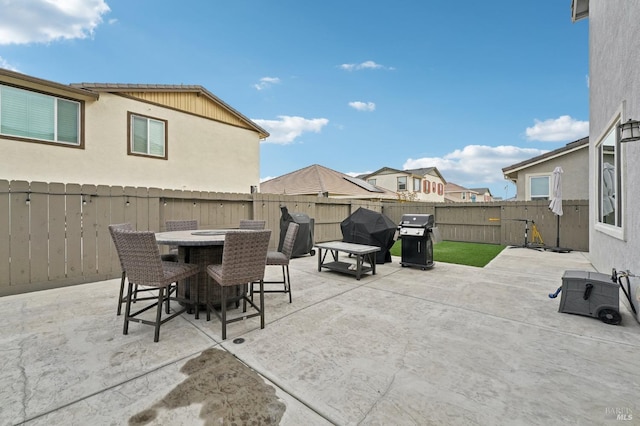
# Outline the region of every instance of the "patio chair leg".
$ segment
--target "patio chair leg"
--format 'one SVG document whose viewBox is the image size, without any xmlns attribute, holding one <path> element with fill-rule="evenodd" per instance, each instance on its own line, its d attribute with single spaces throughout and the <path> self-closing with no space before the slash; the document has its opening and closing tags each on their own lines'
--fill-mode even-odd
<svg viewBox="0 0 640 426">
<path fill-rule="evenodd" d="M 172 291 L 172 285 L 171 285 L 167 288 L 166 303 L 165 313 L 168 315 L 170 314 L 170 298 Z"/>
<path fill-rule="evenodd" d="M 190 294 L 193 294 L 193 300 L 195 300 L 194 306 L 195 314 L 195 320 L 199 319 L 199 312 L 200 308 L 199 303 L 199 285 L 193 286 L 189 285 L 189 288 Z M 208 303 L 208 299 L 204 302 Z M 206 285 L 207 289 L 208 291 L 208 285 Z"/>
<path fill-rule="evenodd" d="M 124 290 L 125 284 L 126 272 L 122 271 L 119 296 L 117 311 L 117 316 L 121 315 L 121 311 L 122 305 L 124 302 Z"/>
<path fill-rule="evenodd" d="M 137 301 L 138 285 L 136 284 L 134 284 L 133 301 L 133 303 L 136 303 Z"/>
<path fill-rule="evenodd" d="M 261 325 L 261 329 L 264 329 L 265 324 L 264 317 L 264 281 L 262 278 L 260 281 L 260 313 Z"/>
<path fill-rule="evenodd" d="M 288 265 L 284 265 L 286 266 L 286 270 L 285 289 L 287 293 L 288 291 L 289 295 L 289 299 L 290 303 L 292 303 L 291 284 L 290 280 L 289 267 Z M 283 271 L 283 277 L 284 275 L 284 269 Z"/>
<path fill-rule="evenodd" d="M 158 299 L 156 317 L 155 323 L 155 327 L 154 342 L 158 342 L 159 340 L 160 327 L 161 323 L 162 312 L 162 308 L 164 297 L 164 293 L 165 287 L 159 287 Z"/>
<path fill-rule="evenodd" d="M 226 288 L 222 287 L 221 298 L 221 307 L 222 329 L 222 339 L 226 341 L 226 297 L 224 289 Z"/>
<path fill-rule="evenodd" d="M 243 306 L 243 313 L 246 313 L 247 305 L 247 300 L 246 293 L 242 296 Z M 239 305 L 239 299 L 236 303 L 236 309 Z M 242 292 L 242 288 L 240 286 L 240 292 Z M 254 284 L 250 283 L 250 287 L 251 286 Z"/>
<path fill-rule="evenodd" d="M 210 314 L 211 310 L 210 299 L 209 300 L 210 292 L 210 288 L 209 290 L 210 285 L 208 283 L 205 288 L 205 296 L 206 316 L 206 320 L 210 322 L 211 317 Z"/>
<path fill-rule="evenodd" d="M 133 288 L 133 285 L 130 281 L 128 284 L 128 289 L 125 308 L 125 314 L 123 330 L 123 334 L 126 335 L 128 334 L 129 316 L 130 316 L 131 304 Z"/>
</svg>

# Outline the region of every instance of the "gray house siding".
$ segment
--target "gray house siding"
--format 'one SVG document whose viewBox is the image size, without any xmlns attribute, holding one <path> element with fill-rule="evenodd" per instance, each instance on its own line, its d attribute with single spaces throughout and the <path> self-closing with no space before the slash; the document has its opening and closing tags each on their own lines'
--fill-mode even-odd
<svg viewBox="0 0 640 426">
<path fill-rule="evenodd" d="M 610 129 L 612 121 L 619 115 L 622 122 L 632 119 L 640 120 L 640 54 L 640 8 L 637 1 L 619 0 L 591 0 L 589 4 L 590 106 L 590 174 L 589 178 L 590 198 L 590 260 L 599 271 L 608 272 L 613 267 L 640 273 L 640 199 L 637 195 L 640 187 L 640 168 L 637 163 L 640 158 L 640 141 L 621 145 L 621 161 L 622 228 L 615 229 L 611 226 L 598 223 L 597 189 L 598 185 L 598 155 L 597 144 Z"/>
<path fill-rule="evenodd" d="M 529 166 L 518 172 L 516 187 L 518 201 L 529 200 L 528 193 L 529 177 L 533 175 L 552 175 L 554 169 L 558 166 L 563 168 L 562 184 L 563 198 L 567 200 L 583 200 L 588 198 L 589 194 L 589 188 L 588 184 L 589 174 L 588 166 L 589 162 L 589 158 L 588 149 L 584 148 L 573 152 L 568 153 L 560 157 Z M 549 182 L 553 183 L 552 176 Z"/>
</svg>

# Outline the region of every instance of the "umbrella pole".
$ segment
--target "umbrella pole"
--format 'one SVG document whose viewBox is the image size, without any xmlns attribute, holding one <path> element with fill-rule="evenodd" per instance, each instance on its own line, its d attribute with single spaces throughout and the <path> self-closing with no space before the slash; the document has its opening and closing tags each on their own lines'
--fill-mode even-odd
<svg viewBox="0 0 640 426">
<path fill-rule="evenodd" d="M 560 216 L 556 214 L 557 220 L 557 229 L 556 242 L 556 246 L 554 247 L 546 247 L 545 250 L 549 250 L 555 252 L 563 253 L 567 253 L 572 251 L 572 249 L 568 248 L 564 248 L 560 247 L 559 239 L 560 231 Z"/>
</svg>

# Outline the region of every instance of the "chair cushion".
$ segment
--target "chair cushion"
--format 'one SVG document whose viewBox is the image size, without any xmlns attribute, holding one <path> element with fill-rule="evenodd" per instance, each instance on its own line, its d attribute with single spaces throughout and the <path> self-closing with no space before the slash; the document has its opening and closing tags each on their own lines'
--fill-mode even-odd
<svg viewBox="0 0 640 426">
<path fill-rule="evenodd" d="M 266 264 L 269 265 L 288 265 L 289 263 L 289 258 L 284 254 L 280 252 L 274 251 L 269 251 L 267 254 L 267 260 Z"/>
</svg>

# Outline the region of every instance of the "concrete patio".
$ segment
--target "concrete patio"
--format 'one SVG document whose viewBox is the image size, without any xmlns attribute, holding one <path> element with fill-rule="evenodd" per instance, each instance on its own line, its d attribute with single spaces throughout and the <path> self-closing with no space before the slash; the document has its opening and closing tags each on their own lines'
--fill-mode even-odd
<svg viewBox="0 0 640 426">
<path fill-rule="evenodd" d="M 630 424 L 640 422 L 640 407 L 637 393 L 640 386 L 640 326 L 621 302 L 622 324 L 616 327 L 588 317 L 558 313 L 559 298 L 551 300 L 547 295 L 560 286 L 564 270 L 593 270 L 584 252 L 558 253 L 515 248 L 506 250 L 484 269 L 439 263 L 431 271 L 400 267 L 398 257 L 357 281 L 351 276 L 317 270 L 317 257 L 292 259 L 293 304 L 281 293 L 266 294 L 266 328 L 260 331 L 258 318 L 229 325 L 227 341 L 221 341 L 220 321 L 186 314 L 163 325 L 159 343 L 153 343 L 153 329 L 133 322 L 127 336 L 122 335 L 122 318 L 115 315 L 119 279 L 72 287 L 0 298 L 3 326 L 0 332 L 0 425 L 58 425 L 194 425 L 198 424 L 365 425 L 493 425 L 618 424 L 623 417 Z M 269 276 L 279 274 L 279 268 L 268 268 Z"/>
</svg>

